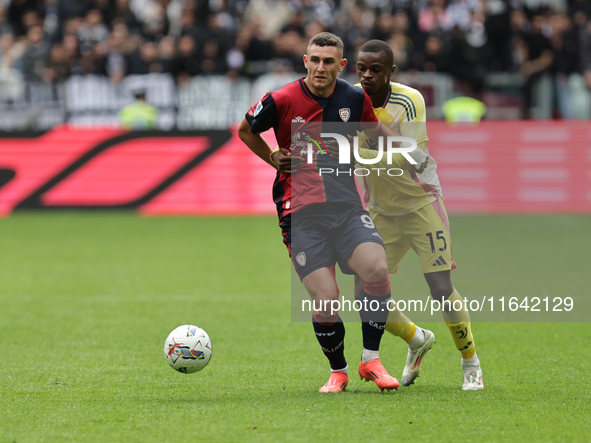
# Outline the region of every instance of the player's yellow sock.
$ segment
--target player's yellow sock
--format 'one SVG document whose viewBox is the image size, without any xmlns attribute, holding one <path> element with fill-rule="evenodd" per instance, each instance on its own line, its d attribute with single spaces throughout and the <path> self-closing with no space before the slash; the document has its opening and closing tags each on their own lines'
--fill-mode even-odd
<svg viewBox="0 0 591 443">
<path fill-rule="evenodd" d="M 414 336 L 416 329 L 416 325 L 401 312 L 397 309 L 395 309 L 389 313 L 388 320 L 385 327 L 386 331 L 398 337 L 403 338 L 406 342 L 410 342 L 410 341 Z"/>
<path fill-rule="evenodd" d="M 460 303 L 462 304 L 461 310 L 453 310 L 446 307 L 443 313 L 443 317 L 455 343 L 457 349 L 461 352 L 462 358 L 469 359 L 475 355 L 475 345 L 471 329 L 469 312 L 465 308 L 462 297 L 454 287 L 454 291 L 445 303 L 446 306 L 448 301 L 453 304 L 457 300 L 455 307 L 459 307 Z"/>
</svg>

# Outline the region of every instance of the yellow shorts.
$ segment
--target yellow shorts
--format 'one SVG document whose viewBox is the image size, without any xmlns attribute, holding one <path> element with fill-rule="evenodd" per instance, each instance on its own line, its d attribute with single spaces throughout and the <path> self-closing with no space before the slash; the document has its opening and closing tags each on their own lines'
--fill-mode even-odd
<svg viewBox="0 0 591 443">
<path fill-rule="evenodd" d="M 386 216 L 370 210 L 370 214 L 385 244 L 388 265 L 390 273 L 395 273 L 400 262 L 411 247 L 419 255 L 424 273 L 436 272 L 454 269 L 456 265 L 452 256 L 448 217 L 443 202 L 443 198 L 439 198 L 438 200 L 419 209 L 412 213 L 400 216 Z"/>
</svg>

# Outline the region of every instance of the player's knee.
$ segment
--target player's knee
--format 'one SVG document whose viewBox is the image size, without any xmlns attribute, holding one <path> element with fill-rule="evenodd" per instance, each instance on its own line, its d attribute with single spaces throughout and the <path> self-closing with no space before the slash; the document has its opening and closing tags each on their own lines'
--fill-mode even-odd
<svg viewBox="0 0 591 443">
<path fill-rule="evenodd" d="M 450 276 L 450 270 L 445 271 L 430 273 L 425 273 L 425 277 L 430 289 L 431 294 L 434 300 L 436 300 L 442 303 L 454 292 L 454 288 Z"/>
<path fill-rule="evenodd" d="M 365 281 L 379 281 L 384 280 L 389 278 L 388 266 L 385 260 L 377 260 L 369 266 L 368 266 L 364 280 Z"/>
<path fill-rule="evenodd" d="M 439 284 L 437 285 L 431 285 L 430 288 L 431 295 L 433 299 L 438 301 L 442 304 L 453 292 L 453 286 L 449 286 L 444 284 Z"/>
<path fill-rule="evenodd" d="M 335 285 L 325 285 L 313 287 L 308 287 L 307 289 L 310 296 L 312 300 L 325 300 L 329 301 L 334 300 L 338 300 L 340 292 L 338 287 L 335 283 Z"/>
</svg>

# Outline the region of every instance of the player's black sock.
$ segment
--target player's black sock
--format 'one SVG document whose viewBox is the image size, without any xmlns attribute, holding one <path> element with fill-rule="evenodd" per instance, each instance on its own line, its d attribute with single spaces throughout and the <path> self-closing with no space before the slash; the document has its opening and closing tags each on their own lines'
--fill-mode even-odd
<svg viewBox="0 0 591 443">
<path fill-rule="evenodd" d="M 386 296 L 375 296 L 367 294 L 364 289 L 364 296 L 362 308 L 360 311 L 360 315 L 362 323 L 363 347 L 368 350 L 378 351 L 388 318 L 388 303 L 391 299 L 390 293 Z"/>
<path fill-rule="evenodd" d="M 330 363 L 331 369 L 335 370 L 344 369 L 347 365 L 344 354 L 344 345 L 345 329 L 341 319 L 338 316 L 336 322 L 331 325 L 319 324 L 313 316 L 313 325 L 316 337 L 323 351 Z"/>
</svg>

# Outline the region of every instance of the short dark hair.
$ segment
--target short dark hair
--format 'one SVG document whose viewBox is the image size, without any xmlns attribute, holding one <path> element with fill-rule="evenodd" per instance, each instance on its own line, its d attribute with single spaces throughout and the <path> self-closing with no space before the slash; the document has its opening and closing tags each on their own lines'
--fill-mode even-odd
<svg viewBox="0 0 591 443">
<path fill-rule="evenodd" d="M 341 39 L 337 36 L 331 33 L 327 32 L 322 32 L 317 34 L 309 40 L 308 44 L 307 49 L 314 45 L 321 47 L 330 46 L 334 46 L 342 53 L 344 49 L 344 45 Z"/>
<path fill-rule="evenodd" d="M 375 53 L 384 52 L 385 56 L 385 61 L 390 69 L 394 64 L 394 57 L 393 52 L 390 46 L 385 42 L 381 40 L 374 39 L 367 42 L 363 44 L 359 50 L 360 54 L 362 52 Z"/>
</svg>

